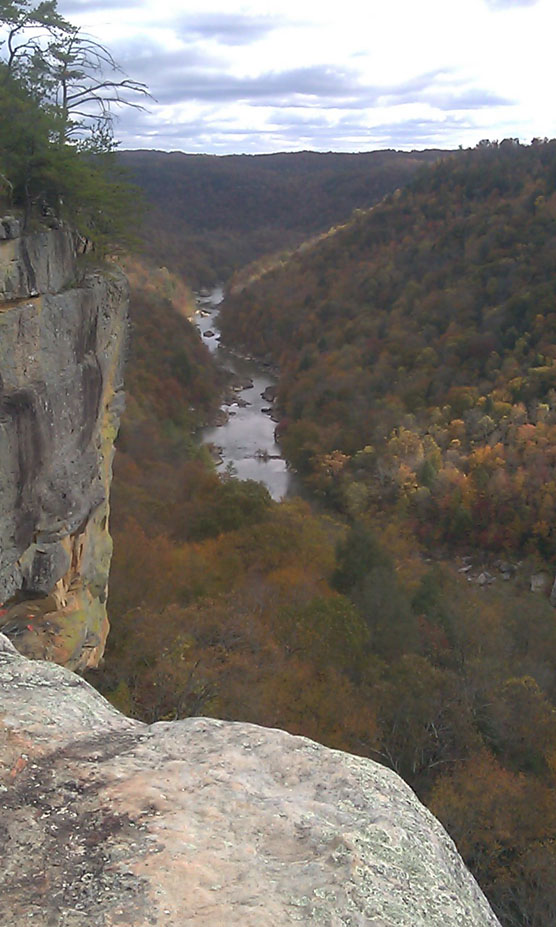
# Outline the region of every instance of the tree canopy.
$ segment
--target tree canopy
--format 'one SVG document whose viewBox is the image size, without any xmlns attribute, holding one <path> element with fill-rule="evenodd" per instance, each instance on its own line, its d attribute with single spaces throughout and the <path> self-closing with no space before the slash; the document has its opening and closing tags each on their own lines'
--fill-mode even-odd
<svg viewBox="0 0 556 927">
<path fill-rule="evenodd" d="M 535 141 L 527 147 L 509 139 L 450 156 L 371 210 L 356 212 L 344 226 L 242 287 L 233 287 L 221 309 L 222 337 L 256 355 L 272 358 L 282 371 L 278 401 L 283 416 L 278 428 L 286 456 L 320 495 L 350 516 L 389 506 L 431 547 L 439 544 L 552 559 L 556 550 L 556 460 L 553 452 L 556 430 L 555 273 L 556 141 Z"/>
<path fill-rule="evenodd" d="M 67 219 L 101 250 L 124 238 L 136 196 L 123 181 L 121 172 L 110 157 L 116 145 L 113 132 L 115 108 L 124 105 L 139 107 L 148 93 L 143 85 L 126 77 L 116 63 L 108 49 L 70 23 L 58 12 L 56 0 L 44 0 L 34 7 L 28 0 L 0 0 L 0 195 L 12 206 L 22 208 L 26 227 L 34 215 L 41 213 Z"/>
</svg>

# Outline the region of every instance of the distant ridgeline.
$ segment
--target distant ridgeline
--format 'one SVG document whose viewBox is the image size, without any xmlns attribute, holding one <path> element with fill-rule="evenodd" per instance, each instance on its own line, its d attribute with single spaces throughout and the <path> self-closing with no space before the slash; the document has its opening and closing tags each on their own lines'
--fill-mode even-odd
<svg viewBox="0 0 556 927">
<path fill-rule="evenodd" d="M 333 224 L 347 219 L 354 208 L 371 206 L 409 180 L 419 168 L 446 154 L 442 151 L 399 152 L 390 150 L 355 154 L 303 152 L 251 156 L 235 155 L 221 157 L 152 151 L 125 151 L 117 154 L 118 163 L 128 169 L 149 202 L 148 227 L 145 231 L 148 252 L 157 260 L 174 270 L 181 271 L 192 285 L 205 285 L 225 279 L 234 271 L 265 254 L 297 245 L 312 234 L 325 231 Z"/>
<path fill-rule="evenodd" d="M 427 542 L 475 545 L 495 551 L 525 551 L 551 558 L 556 552 L 556 141 L 534 142 L 529 147 L 508 139 L 500 143 L 486 143 L 438 162 L 372 210 L 358 211 L 349 223 L 229 297 L 223 307 L 223 338 L 280 363 L 282 374 L 279 397 L 283 418 L 279 428 L 286 454 L 315 490 L 351 515 L 361 515 L 377 506 L 392 506 Z"/>
</svg>

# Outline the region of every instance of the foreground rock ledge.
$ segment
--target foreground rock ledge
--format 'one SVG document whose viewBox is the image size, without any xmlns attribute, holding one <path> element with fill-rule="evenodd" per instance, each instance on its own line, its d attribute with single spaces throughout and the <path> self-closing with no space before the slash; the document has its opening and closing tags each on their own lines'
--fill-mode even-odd
<svg viewBox="0 0 556 927">
<path fill-rule="evenodd" d="M 123 717 L 81 679 L 60 666 L 24 659 L 0 634 L 1 862 L 0 924 L 54 927 L 137 927 L 198 925 L 202 927 L 274 927 L 292 924 L 317 924 L 332 927 L 492 927 L 499 924 L 442 827 L 394 773 L 368 760 L 331 750 L 300 737 L 247 724 L 196 718 L 149 726 Z"/>
</svg>

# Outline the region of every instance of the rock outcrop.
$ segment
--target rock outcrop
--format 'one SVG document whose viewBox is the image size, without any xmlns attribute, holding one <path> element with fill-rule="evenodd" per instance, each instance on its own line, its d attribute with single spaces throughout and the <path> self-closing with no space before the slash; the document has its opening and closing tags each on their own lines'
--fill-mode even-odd
<svg viewBox="0 0 556 927">
<path fill-rule="evenodd" d="M 360 927 L 497 927 L 498 922 L 442 827 L 394 773 L 368 760 L 325 748 L 303 738 L 246 724 L 196 718 L 148 726 L 121 716 L 79 677 L 60 666 L 24 659 L 0 634 L 0 806 L 2 889 L 0 896 L 0 923 L 16 927 L 65 925 L 69 927 L 184 927 L 279 927 L 297 924 Z"/>
<path fill-rule="evenodd" d="M 74 237 L 67 228 L 46 229 L 21 237 L 18 220 L 0 219 L 0 604 L 0 628 L 29 656 L 50 659 L 80 670 L 99 662 L 107 632 L 106 600 L 111 544 L 108 528 L 108 495 L 114 439 L 123 402 L 122 377 L 127 311 L 127 283 L 119 272 L 78 274 Z"/>
</svg>

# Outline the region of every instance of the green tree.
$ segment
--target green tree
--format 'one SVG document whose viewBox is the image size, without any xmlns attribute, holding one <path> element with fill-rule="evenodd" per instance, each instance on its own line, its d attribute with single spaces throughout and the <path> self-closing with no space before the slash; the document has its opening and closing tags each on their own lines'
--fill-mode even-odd
<svg viewBox="0 0 556 927">
<path fill-rule="evenodd" d="M 53 107 L 59 122 L 59 142 L 72 141 L 89 150 L 110 150 L 114 145 L 113 135 L 114 107 L 126 106 L 138 109 L 144 109 L 137 99 L 149 96 L 145 85 L 127 78 L 107 48 L 78 29 L 73 28 L 50 47 L 49 54 L 44 63 L 47 74 L 46 81 L 49 87 L 48 102 Z"/>
<path fill-rule="evenodd" d="M 312 598 L 304 607 L 289 606 L 279 612 L 277 616 L 274 630 L 279 639 L 288 647 L 290 652 L 312 659 L 319 667 L 327 665 L 346 672 L 356 678 L 366 663 L 369 637 L 368 629 L 356 608 L 346 597 L 340 595 Z"/>
<path fill-rule="evenodd" d="M 43 0 L 33 7 L 28 0 L 0 0 L 0 23 L 6 31 L 6 38 L 0 42 L 0 48 L 4 47 L 4 57 L 9 77 L 18 76 L 26 78 L 36 74 L 39 61 L 45 61 L 54 45 L 65 34 L 71 33 L 74 27 L 57 11 L 57 0 Z"/>
<path fill-rule="evenodd" d="M 355 591 L 360 589 L 367 574 L 375 567 L 391 568 L 391 560 L 387 553 L 381 547 L 374 532 L 361 522 L 356 522 L 337 548 L 337 566 L 332 579 L 333 585 L 339 592 L 352 597 Z"/>
<path fill-rule="evenodd" d="M 192 508 L 189 514 L 187 530 L 190 537 L 197 540 L 202 538 L 215 537 L 224 532 L 236 530 L 245 526 L 257 524 L 265 519 L 272 507 L 272 500 L 266 486 L 254 480 L 239 480 L 224 478 L 206 486 L 207 491 L 198 498 L 198 505 Z"/>
<path fill-rule="evenodd" d="M 68 220 L 102 252 L 124 237 L 126 229 L 134 225 L 133 209 L 138 201 L 137 191 L 128 188 L 110 156 L 114 146 L 112 105 L 140 105 L 126 97 L 126 93 L 147 94 L 144 86 L 128 79 L 115 79 L 119 69 L 108 51 L 94 40 L 84 36 L 58 13 L 55 0 L 48 0 L 32 7 L 27 0 L 0 0 L 0 26 L 4 27 L 7 37 L 0 45 L 4 58 L 0 63 L 0 175 L 14 205 L 23 207 L 24 225 L 28 226 L 33 212 L 43 211 Z"/>
<path fill-rule="evenodd" d="M 471 713 L 457 677 L 453 672 L 434 667 L 424 658 L 415 654 L 406 654 L 388 669 L 384 680 L 377 688 L 375 694 L 378 704 L 377 714 L 381 732 L 379 753 L 403 777 L 415 786 L 461 761 L 479 741 L 473 727 Z"/>
<path fill-rule="evenodd" d="M 0 161 L 2 173 L 14 203 L 24 205 L 27 219 L 32 201 L 46 182 L 53 169 L 49 136 L 51 122 L 47 114 L 40 110 L 18 81 L 6 74 L 6 67 L 0 64 L 0 73 L 4 78 L 0 84 Z"/>
</svg>

